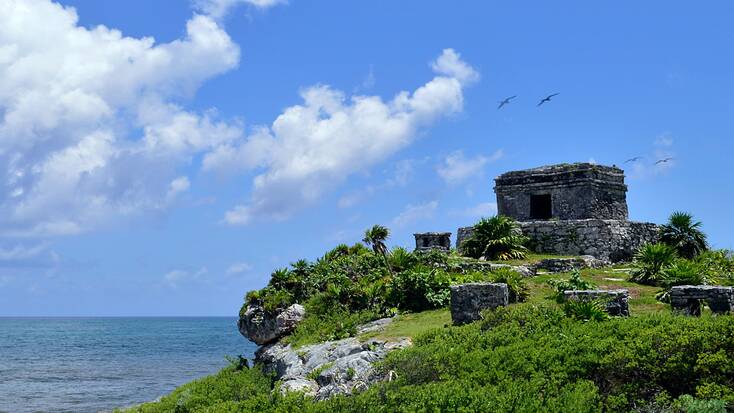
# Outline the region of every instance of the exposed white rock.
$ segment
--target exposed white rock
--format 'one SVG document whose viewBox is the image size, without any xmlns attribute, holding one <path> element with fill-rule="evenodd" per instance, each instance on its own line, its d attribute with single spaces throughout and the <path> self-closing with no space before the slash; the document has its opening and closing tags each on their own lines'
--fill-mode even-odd
<svg viewBox="0 0 734 413">
<path fill-rule="evenodd" d="M 258 305 L 248 305 L 244 314 L 238 321 L 238 326 L 239 330 L 243 336 L 259 345 L 271 343 L 292 332 L 300 321 L 305 317 L 305 308 L 299 304 L 293 304 L 287 308 L 273 313 L 268 312 L 262 307 Z"/>
</svg>

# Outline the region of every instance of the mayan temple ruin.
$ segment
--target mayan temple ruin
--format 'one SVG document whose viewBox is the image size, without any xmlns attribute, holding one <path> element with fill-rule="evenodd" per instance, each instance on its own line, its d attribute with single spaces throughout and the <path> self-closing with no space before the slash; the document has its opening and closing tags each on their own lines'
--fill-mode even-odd
<svg viewBox="0 0 734 413">
<path fill-rule="evenodd" d="M 606 166 L 589 163 L 575 163 L 553 165 L 524 170 L 507 172 L 495 178 L 494 190 L 496 195 L 498 214 L 510 217 L 518 221 L 523 233 L 530 238 L 530 248 L 536 252 L 563 255 L 591 255 L 597 258 L 614 262 L 629 260 L 637 249 L 644 243 L 656 241 L 659 227 L 655 224 L 629 221 L 626 197 L 627 187 L 624 181 L 624 171 L 616 166 Z M 457 248 L 470 235 L 472 228 L 459 228 L 457 236 Z"/>
</svg>

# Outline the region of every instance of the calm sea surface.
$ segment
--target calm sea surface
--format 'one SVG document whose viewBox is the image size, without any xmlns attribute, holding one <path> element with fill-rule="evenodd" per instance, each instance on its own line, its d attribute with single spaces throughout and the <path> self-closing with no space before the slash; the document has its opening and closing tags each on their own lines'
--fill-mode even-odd
<svg viewBox="0 0 734 413">
<path fill-rule="evenodd" d="M 242 337 L 237 330 L 235 318 L 218 318 L 0 318 L 0 412 L 99 412 L 155 399 L 191 380 L 214 373 L 227 364 L 224 356 L 241 354 L 251 358 L 255 349 L 254 345 Z"/>
</svg>

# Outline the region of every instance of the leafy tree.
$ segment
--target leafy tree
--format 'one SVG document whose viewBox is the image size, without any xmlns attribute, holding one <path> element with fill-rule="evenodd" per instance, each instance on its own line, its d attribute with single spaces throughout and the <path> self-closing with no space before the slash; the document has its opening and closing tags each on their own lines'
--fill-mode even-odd
<svg viewBox="0 0 734 413">
<path fill-rule="evenodd" d="M 684 212 L 674 212 L 669 218 L 668 223 L 662 226 L 660 233 L 660 238 L 661 242 L 673 247 L 681 257 L 691 259 L 708 249 L 706 235 L 701 229 L 702 223 L 694 220 L 691 214 Z"/>
<path fill-rule="evenodd" d="M 635 255 L 630 274 L 630 281 L 642 284 L 653 285 L 658 285 L 663 281 L 664 275 L 664 270 L 671 266 L 677 258 L 677 253 L 675 249 L 667 244 L 659 243 L 651 244 L 649 243 L 642 246 Z"/>
<path fill-rule="evenodd" d="M 499 215 L 489 218 L 484 218 L 474 225 L 472 236 L 462 244 L 462 253 L 467 256 L 475 258 L 485 257 L 490 260 L 500 260 L 521 259 L 525 258 L 528 251 L 524 244 L 527 242 L 528 238 L 522 235 L 518 223 L 511 218 L 504 216 Z"/>
</svg>

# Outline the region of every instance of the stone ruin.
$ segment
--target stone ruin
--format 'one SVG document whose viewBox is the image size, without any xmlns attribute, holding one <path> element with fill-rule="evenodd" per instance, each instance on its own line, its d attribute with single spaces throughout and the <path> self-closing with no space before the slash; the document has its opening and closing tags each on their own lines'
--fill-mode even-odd
<svg viewBox="0 0 734 413">
<path fill-rule="evenodd" d="M 601 300 L 605 302 L 605 309 L 608 314 L 614 316 L 629 316 L 629 292 L 625 289 L 618 289 L 616 290 L 570 290 L 564 291 L 564 300 L 567 301 L 571 300 L 588 301 Z"/>
<path fill-rule="evenodd" d="M 481 319 L 481 311 L 488 309 L 492 309 L 509 304 L 509 292 L 507 284 L 501 283 L 466 283 L 468 284 L 454 285 L 450 287 L 450 305 L 452 320 L 453 324 L 463 324 L 475 321 Z"/>
<path fill-rule="evenodd" d="M 426 233 L 416 233 L 414 234 L 416 245 L 415 252 L 423 252 L 432 250 L 449 251 L 451 248 L 450 232 L 428 232 Z"/>
<path fill-rule="evenodd" d="M 673 286 L 670 292 L 670 302 L 673 311 L 687 315 L 700 316 L 701 312 L 701 300 L 706 301 L 713 314 L 719 314 L 734 313 L 734 287 L 710 286 L 697 286 L 685 285 L 683 286 Z"/>
<path fill-rule="evenodd" d="M 561 255 L 591 255 L 600 259 L 615 262 L 631 259 L 635 251 L 644 243 L 657 241 L 659 227 L 654 224 L 628 221 L 628 209 L 626 199 L 627 186 L 624 182 L 624 171 L 614 166 L 606 166 L 588 163 L 554 165 L 505 173 L 495 178 L 495 186 L 498 214 L 508 216 L 518 221 L 523 233 L 530 238 L 532 249 L 537 252 Z M 460 228 L 457 234 L 457 247 L 461 248 L 461 243 L 471 235 L 471 228 Z"/>
</svg>

